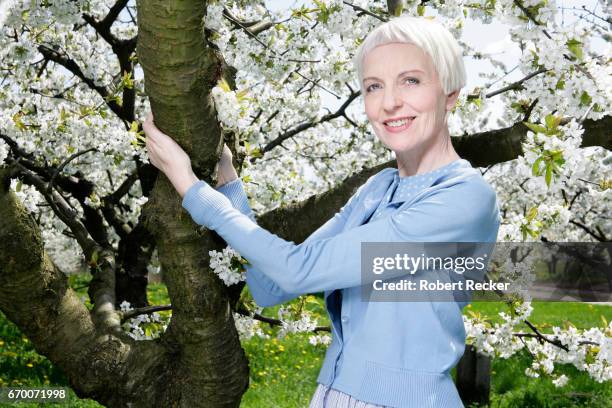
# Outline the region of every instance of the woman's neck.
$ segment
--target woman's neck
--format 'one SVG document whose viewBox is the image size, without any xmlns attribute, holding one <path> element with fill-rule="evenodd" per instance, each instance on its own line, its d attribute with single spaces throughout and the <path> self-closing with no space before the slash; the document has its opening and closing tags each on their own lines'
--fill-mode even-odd
<svg viewBox="0 0 612 408">
<path fill-rule="evenodd" d="M 429 172 L 461 158 L 456 152 L 452 144 L 447 129 L 445 133 L 439 136 L 439 142 L 422 151 L 416 151 L 396 152 L 396 159 L 400 178 Z"/>
</svg>

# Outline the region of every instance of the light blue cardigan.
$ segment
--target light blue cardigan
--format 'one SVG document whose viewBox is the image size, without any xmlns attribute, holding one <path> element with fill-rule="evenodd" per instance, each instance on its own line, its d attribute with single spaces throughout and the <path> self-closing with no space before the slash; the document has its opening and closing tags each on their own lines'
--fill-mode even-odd
<svg viewBox="0 0 612 408">
<path fill-rule="evenodd" d="M 463 304 L 451 302 L 362 302 L 361 297 L 361 242 L 495 242 L 500 218 L 495 192 L 467 161 L 462 160 L 451 172 L 434 179 L 413 197 L 402 203 L 389 215 L 364 224 L 376 209 L 381 199 L 398 173 L 397 169 L 385 168 L 362 185 L 339 212 L 299 245 L 284 240 L 257 225 L 239 179 L 220 187 L 219 192 L 200 180 L 188 190 L 183 199 L 183 205 L 195 222 L 214 230 L 252 264 L 247 270 L 247 283 L 256 302 L 262 306 L 269 306 L 289 300 L 301 294 L 324 291 L 326 305 L 332 324 L 332 340 L 317 381 L 367 402 L 394 407 L 463 407 L 450 373 L 464 352 L 465 336 L 461 311 Z"/>
</svg>

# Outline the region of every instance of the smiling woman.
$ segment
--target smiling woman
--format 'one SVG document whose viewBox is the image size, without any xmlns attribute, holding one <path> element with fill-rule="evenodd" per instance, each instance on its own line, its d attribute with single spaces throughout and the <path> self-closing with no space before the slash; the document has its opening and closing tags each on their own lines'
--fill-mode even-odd
<svg viewBox="0 0 612 408">
<path fill-rule="evenodd" d="M 459 158 L 452 146 L 445 116 L 454 106 L 460 91 L 455 90 L 445 95 L 431 58 L 418 46 L 407 43 L 390 43 L 378 46 L 365 55 L 363 67 L 365 76 L 363 80 L 365 111 L 371 125 L 382 143 L 395 152 L 401 177 L 431 170 Z M 387 61 L 383 65 L 377 61 Z"/>
<path fill-rule="evenodd" d="M 448 113 L 452 110 L 458 98 L 460 89 L 465 85 L 466 77 L 461 50 L 452 36 L 444 27 L 428 19 L 421 18 L 401 17 L 382 25 L 370 33 L 355 56 L 355 63 L 364 99 L 366 114 L 375 132 L 383 144 L 396 153 L 400 177 L 429 171 L 459 158 L 452 146 L 447 124 Z"/>
<path fill-rule="evenodd" d="M 325 291 L 325 304 L 331 320 L 333 338 L 317 380 L 319 385 L 311 401 L 310 408 L 331 407 L 337 408 L 386 406 L 430 408 L 463 406 L 450 374 L 464 352 L 465 336 L 461 311 L 464 302 L 368 302 L 362 300 L 361 251 L 363 242 L 495 242 L 500 218 L 495 192 L 469 163 L 459 157 L 452 147 L 446 120 L 465 81 L 461 51 L 450 33 L 441 25 L 425 19 L 402 17 L 383 24 L 367 36 L 356 57 L 367 117 L 381 142 L 396 153 L 398 169 L 387 168 L 372 176 L 353 196 L 341 210 L 299 245 L 286 241 L 258 226 L 240 181 L 235 175 L 219 175 L 229 181 L 216 190 L 193 175 L 188 157 L 174 141 L 157 129 L 151 120 L 146 121 L 147 145 L 152 162 L 164 172 L 183 197 L 183 205 L 195 222 L 215 231 L 247 260 L 247 286 L 260 307 L 279 304 L 305 293 Z"/>
</svg>

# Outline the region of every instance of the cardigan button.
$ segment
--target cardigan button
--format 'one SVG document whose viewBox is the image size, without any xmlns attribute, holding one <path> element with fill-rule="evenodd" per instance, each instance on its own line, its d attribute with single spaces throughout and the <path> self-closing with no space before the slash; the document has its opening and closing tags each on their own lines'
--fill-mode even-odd
<svg viewBox="0 0 612 408">
<path fill-rule="evenodd" d="M 348 316 L 345 315 L 341 317 L 341 320 L 343 323 L 347 323 L 349 320 Z"/>
</svg>

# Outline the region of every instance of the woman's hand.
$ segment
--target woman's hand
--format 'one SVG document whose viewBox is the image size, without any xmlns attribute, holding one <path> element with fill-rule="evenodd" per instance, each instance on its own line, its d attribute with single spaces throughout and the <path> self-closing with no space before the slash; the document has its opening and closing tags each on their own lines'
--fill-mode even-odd
<svg viewBox="0 0 612 408">
<path fill-rule="evenodd" d="M 159 130 L 153 122 L 153 115 L 151 111 L 143 124 L 143 128 L 146 135 L 146 146 L 151 163 L 166 175 L 182 198 L 186 192 L 198 179 L 193 172 L 190 159 L 183 149 L 171 138 Z"/>
<path fill-rule="evenodd" d="M 232 159 L 233 157 L 232 153 L 225 143 L 223 150 L 219 163 L 218 168 L 217 181 L 218 181 L 216 186 L 217 188 L 238 178 L 237 173 L 233 165 Z"/>
</svg>

